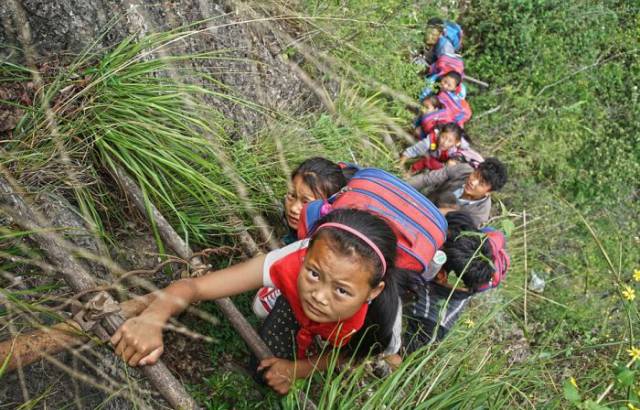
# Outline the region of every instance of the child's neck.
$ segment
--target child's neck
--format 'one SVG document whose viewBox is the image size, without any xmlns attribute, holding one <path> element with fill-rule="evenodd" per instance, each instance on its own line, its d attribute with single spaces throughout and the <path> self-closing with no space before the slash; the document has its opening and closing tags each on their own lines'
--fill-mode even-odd
<svg viewBox="0 0 640 410">
<path fill-rule="evenodd" d="M 477 196 L 473 196 L 463 192 L 461 196 L 462 199 L 471 200 L 480 200 L 488 196 L 488 194 Z"/>
</svg>

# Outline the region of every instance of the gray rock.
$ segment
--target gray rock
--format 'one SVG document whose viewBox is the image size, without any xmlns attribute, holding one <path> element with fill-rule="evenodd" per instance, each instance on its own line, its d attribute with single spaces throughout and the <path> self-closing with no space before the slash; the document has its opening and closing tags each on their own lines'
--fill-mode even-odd
<svg viewBox="0 0 640 410">
<path fill-rule="evenodd" d="M 528 285 L 528 289 L 533 292 L 538 293 L 543 293 L 545 288 L 546 283 L 545 280 L 534 271 L 531 271 Z"/>
</svg>

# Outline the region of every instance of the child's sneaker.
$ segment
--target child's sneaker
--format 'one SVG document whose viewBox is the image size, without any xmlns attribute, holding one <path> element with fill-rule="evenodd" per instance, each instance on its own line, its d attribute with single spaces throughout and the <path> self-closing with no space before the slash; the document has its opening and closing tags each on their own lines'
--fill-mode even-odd
<svg viewBox="0 0 640 410">
<path fill-rule="evenodd" d="M 264 287 L 259 289 L 254 299 L 253 304 L 253 311 L 259 318 L 263 319 L 267 317 L 273 308 L 277 299 L 281 294 L 280 289 L 268 287 Z"/>
</svg>

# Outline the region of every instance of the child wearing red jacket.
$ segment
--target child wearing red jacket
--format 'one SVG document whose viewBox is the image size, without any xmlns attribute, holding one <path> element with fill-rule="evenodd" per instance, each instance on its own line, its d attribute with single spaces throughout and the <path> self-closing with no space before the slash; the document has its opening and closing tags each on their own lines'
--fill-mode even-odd
<svg viewBox="0 0 640 410">
<path fill-rule="evenodd" d="M 457 161 L 461 155 L 461 150 L 469 149 L 469 138 L 465 133 L 463 129 L 454 122 L 450 122 L 442 126 L 434 128 L 425 139 L 404 150 L 401 155 L 400 162 L 402 166 L 410 159 L 422 157 L 418 161 L 413 164 L 411 168 L 411 173 L 416 173 L 424 169 L 434 170 L 441 169 L 448 161 Z"/>
<path fill-rule="evenodd" d="M 178 314 L 191 303 L 234 295 L 264 286 L 276 286 L 283 292 L 263 326 L 260 334 L 276 356 L 262 360 L 257 370 L 262 371 L 265 382 L 281 395 L 287 393 L 295 379 L 308 377 L 313 371 L 326 369 L 329 364 L 329 354 L 315 345 L 316 338 L 320 338 L 336 348 L 343 347 L 360 356 L 384 350 L 398 335 L 394 335 L 394 324 L 399 316 L 400 308 L 394 265 L 397 239 L 388 224 L 380 218 L 364 211 L 348 209 L 341 209 L 332 212 L 320 220 L 310 238 L 236 265 L 198 277 L 180 280 L 159 292 L 154 301 L 137 317 L 129 319 L 116 331 L 111 340 L 116 349 L 116 353 L 132 366 L 154 364 L 163 353 L 162 331 L 170 317 Z"/>
</svg>

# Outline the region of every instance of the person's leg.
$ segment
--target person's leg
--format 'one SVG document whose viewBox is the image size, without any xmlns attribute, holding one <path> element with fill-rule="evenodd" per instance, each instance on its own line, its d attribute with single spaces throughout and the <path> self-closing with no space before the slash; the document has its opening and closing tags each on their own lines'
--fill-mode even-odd
<svg viewBox="0 0 640 410">
<path fill-rule="evenodd" d="M 411 168 L 410 168 L 412 173 L 417 173 L 424 170 L 424 169 L 428 169 L 429 159 L 431 157 L 422 157 L 417 161 L 412 164 Z"/>
<path fill-rule="evenodd" d="M 447 329 L 437 325 L 435 320 L 434 313 L 437 308 L 434 304 L 432 288 L 428 283 L 424 283 L 415 282 L 413 290 L 413 298 L 406 311 L 406 331 L 403 340 L 404 351 L 409 354 L 429 343 L 440 340 L 446 335 Z"/>
<path fill-rule="evenodd" d="M 436 170 L 440 169 L 444 167 L 444 164 L 434 157 L 428 156 L 424 158 L 427 159 L 425 167 L 430 170 Z"/>
<path fill-rule="evenodd" d="M 299 325 L 292 310 L 287 301 L 283 296 L 279 296 L 272 310 L 265 320 L 260 330 L 259 334 L 276 357 L 291 359 L 295 359 L 296 349 L 295 338 L 296 334 L 299 329 Z"/>
<path fill-rule="evenodd" d="M 257 292 L 252 305 L 253 312 L 261 319 L 265 319 L 269 314 L 273 308 L 277 300 L 281 295 L 280 290 L 276 288 L 266 287 L 262 287 Z"/>
</svg>

